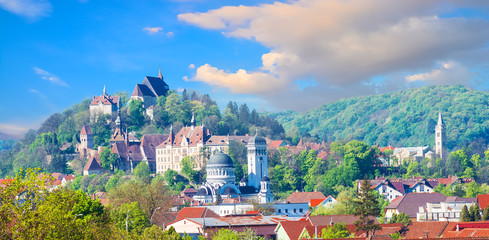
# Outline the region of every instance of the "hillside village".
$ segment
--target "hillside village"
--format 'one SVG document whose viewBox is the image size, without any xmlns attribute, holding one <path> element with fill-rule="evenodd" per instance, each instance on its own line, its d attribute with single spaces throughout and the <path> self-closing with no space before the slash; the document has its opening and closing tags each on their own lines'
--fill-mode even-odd
<svg viewBox="0 0 489 240">
<path fill-rule="evenodd" d="M 160 69 L 158 77 L 146 76 L 141 83 L 136 83 L 131 96 L 120 94 L 110 95 L 104 85 L 102 93 L 83 105 L 78 105 L 61 120 L 54 117 L 47 120 L 38 133 L 17 143 L 19 150 L 24 143 L 26 148 L 15 153 L 13 148 L 2 153 L 3 159 L 8 152 L 12 161 L 6 164 L 17 171 L 23 168 L 40 167 L 48 179 L 44 183 L 50 192 L 61 189 L 82 190 L 92 200 L 107 207 L 116 205 L 111 214 L 127 210 L 128 202 L 138 202 L 144 224 L 132 233 L 141 236 L 151 226 L 195 239 L 201 237 L 212 238 L 226 230 L 232 234 L 245 233 L 249 228 L 254 235 L 272 239 L 305 239 L 333 237 L 342 237 L 395 239 L 489 237 L 489 219 L 488 152 L 483 156 L 469 149 L 461 149 L 450 152 L 447 145 L 449 135 L 442 111 L 436 113 L 437 120 L 433 130 L 433 142 L 427 142 L 420 146 L 373 146 L 357 140 L 328 142 L 305 136 L 296 143 L 285 137 L 283 129 L 279 123 L 267 116 L 261 116 L 254 110 L 250 112 L 247 106 L 230 102 L 222 115 L 210 97 L 196 92 L 177 93 L 165 82 Z M 362 220 L 355 210 L 362 191 L 371 193 L 379 210 L 371 218 L 381 228 L 376 230 L 362 230 L 355 227 Z M 147 197 L 137 196 L 129 199 L 130 192 L 153 191 L 163 195 L 151 207 L 142 202 Z M 0 182 L 3 190 L 8 188 L 16 179 L 7 177 Z M 129 211 L 118 220 L 124 231 L 124 218 L 130 218 Z M 75 119 L 77 115 L 85 116 L 81 122 Z M 360 190 L 367 183 L 369 190 Z M 150 191 L 152 184 L 159 187 Z M 68 123 L 70 131 L 64 130 Z M 57 120 L 55 126 L 48 125 Z"/>
</svg>

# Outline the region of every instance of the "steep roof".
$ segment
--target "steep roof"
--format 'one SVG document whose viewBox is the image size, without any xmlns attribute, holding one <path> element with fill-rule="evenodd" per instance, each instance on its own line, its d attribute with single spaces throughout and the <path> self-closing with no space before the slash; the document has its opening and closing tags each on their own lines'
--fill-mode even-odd
<svg viewBox="0 0 489 240">
<path fill-rule="evenodd" d="M 287 235 L 289 239 L 299 239 L 300 235 L 305 227 L 308 226 L 312 226 L 310 222 L 305 220 L 300 220 L 298 221 L 281 221 L 278 226 L 277 225 L 276 231 L 281 227 Z"/>
<path fill-rule="evenodd" d="M 141 138 L 141 142 L 140 145 L 145 156 L 148 161 L 155 161 L 156 159 L 156 150 L 155 148 L 162 143 L 167 139 L 168 139 L 168 135 L 166 134 L 146 134 Z"/>
<path fill-rule="evenodd" d="M 477 197 L 479 204 L 479 205 L 481 209 L 485 209 L 489 204 L 489 194 L 481 194 L 477 196 Z"/>
<path fill-rule="evenodd" d="M 147 96 L 156 97 L 154 93 L 152 91 L 147 85 L 141 84 L 136 84 L 136 85 L 131 96 Z"/>
<path fill-rule="evenodd" d="M 92 157 L 92 159 L 91 157 L 85 166 L 84 169 L 85 170 L 89 171 L 88 170 L 92 171 L 97 170 L 103 170 L 103 169 L 98 162 L 95 157 Z"/>
<path fill-rule="evenodd" d="M 311 199 L 326 199 L 326 195 L 325 197 L 321 192 L 294 192 L 288 197 L 287 197 L 286 201 L 290 203 L 310 203 Z"/>
<path fill-rule="evenodd" d="M 185 207 L 179 211 L 176 217 L 175 222 L 181 220 L 185 218 L 204 218 L 202 217 L 209 218 L 214 217 L 218 217 L 220 216 L 208 208 L 202 207 Z"/>
<path fill-rule="evenodd" d="M 147 86 L 153 93 L 156 97 L 163 96 L 166 94 L 169 88 L 169 87 L 165 82 L 163 79 L 164 78 L 146 76 L 142 83 L 143 84 Z"/>
<path fill-rule="evenodd" d="M 112 146 L 112 153 L 117 154 L 122 161 L 127 161 L 132 160 L 137 161 L 141 161 L 143 160 L 143 156 L 141 152 L 139 142 L 134 143 L 130 143 L 127 146 L 125 142 L 115 142 Z"/>
<path fill-rule="evenodd" d="M 424 206 L 429 202 L 440 202 L 444 201 L 447 197 L 443 194 L 434 192 L 436 193 L 409 193 L 392 201 L 385 209 L 396 209 L 400 212 L 407 214 L 411 218 L 416 218 L 420 206 Z"/>
<path fill-rule="evenodd" d="M 204 127 L 200 126 L 197 126 L 192 129 L 192 127 L 183 127 L 178 133 L 174 135 L 173 139 L 169 137 L 162 143 L 157 147 L 161 147 L 169 145 L 176 146 L 181 146 L 182 142 L 186 141 L 187 142 L 189 146 L 195 145 L 201 143 L 205 143 L 210 137 L 210 133 L 208 129 Z"/>
<path fill-rule="evenodd" d="M 90 126 L 86 125 L 84 125 L 80 131 L 80 135 L 91 135 L 93 134 Z"/>
<path fill-rule="evenodd" d="M 96 105 L 100 104 L 107 105 L 115 105 L 119 106 L 120 98 L 119 96 L 102 95 L 100 96 L 94 96 L 93 100 L 90 105 Z"/>
</svg>

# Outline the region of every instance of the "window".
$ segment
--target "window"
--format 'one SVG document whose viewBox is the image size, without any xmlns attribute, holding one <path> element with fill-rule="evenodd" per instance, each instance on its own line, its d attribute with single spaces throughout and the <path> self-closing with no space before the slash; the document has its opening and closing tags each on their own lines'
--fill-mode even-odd
<svg viewBox="0 0 489 240">
<path fill-rule="evenodd" d="M 278 213 L 281 213 L 281 209 L 278 209 Z"/>
<path fill-rule="evenodd" d="M 298 210 L 300 211 L 298 212 L 301 212 L 302 214 L 303 210 L 302 208 Z"/>
<path fill-rule="evenodd" d="M 296 210 L 296 209 L 294 209 L 294 213 L 298 212 Z"/>
<path fill-rule="evenodd" d="M 285 209 L 285 213 L 288 213 L 288 209 Z"/>
</svg>

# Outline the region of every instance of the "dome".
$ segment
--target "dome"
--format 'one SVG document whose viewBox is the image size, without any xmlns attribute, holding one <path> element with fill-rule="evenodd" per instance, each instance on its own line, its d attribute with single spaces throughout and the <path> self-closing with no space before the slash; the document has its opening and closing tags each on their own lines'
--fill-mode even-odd
<svg viewBox="0 0 489 240">
<path fill-rule="evenodd" d="M 237 194 L 235 190 L 232 188 L 230 187 L 226 187 L 228 188 L 225 188 L 222 195 L 235 195 Z"/>
<path fill-rule="evenodd" d="M 234 166 L 234 162 L 233 161 L 228 155 L 222 152 L 218 152 L 212 156 L 209 160 L 207 165 L 209 166 L 212 165 L 221 165 Z"/>
<path fill-rule="evenodd" d="M 270 179 L 266 176 L 265 176 L 260 180 L 263 181 L 270 181 Z"/>
<path fill-rule="evenodd" d="M 248 142 L 250 144 L 265 144 L 266 146 L 266 140 L 262 137 L 258 136 L 254 136 L 250 138 Z"/>
</svg>

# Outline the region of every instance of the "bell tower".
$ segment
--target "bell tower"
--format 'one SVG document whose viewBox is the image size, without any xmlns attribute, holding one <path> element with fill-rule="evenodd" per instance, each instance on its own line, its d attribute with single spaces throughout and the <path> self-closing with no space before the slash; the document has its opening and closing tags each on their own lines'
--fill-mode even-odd
<svg viewBox="0 0 489 240">
<path fill-rule="evenodd" d="M 438 121 L 438 122 L 435 128 L 435 148 L 436 156 L 441 159 L 445 159 L 447 157 L 445 153 L 446 136 L 446 132 L 445 125 L 442 118 L 441 112 L 439 112 Z"/>
</svg>

